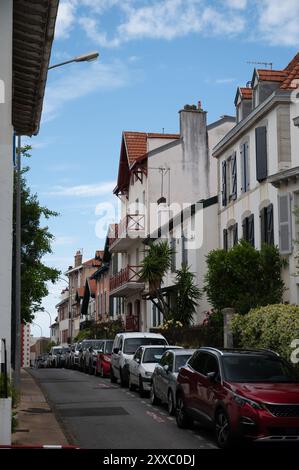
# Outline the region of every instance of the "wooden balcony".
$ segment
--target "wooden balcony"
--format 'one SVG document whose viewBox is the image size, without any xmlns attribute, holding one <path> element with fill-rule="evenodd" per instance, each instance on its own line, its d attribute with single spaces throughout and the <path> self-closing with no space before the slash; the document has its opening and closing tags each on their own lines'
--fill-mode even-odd
<svg viewBox="0 0 299 470">
<path fill-rule="evenodd" d="M 129 265 L 124 268 L 114 275 L 110 277 L 110 295 L 116 297 L 125 297 L 131 295 L 144 289 L 144 284 L 140 277 L 140 272 L 141 266 L 135 266 Z"/>
<path fill-rule="evenodd" d="M 109 239 L 109 248 L 111 252 L 126 252 L 132 243 L 138 238 L 145 238 L 145 216 L 142 214 L 127 214 L 124 218 L 119 224 L 115 226 L 114 233 Z"/>
</svg>

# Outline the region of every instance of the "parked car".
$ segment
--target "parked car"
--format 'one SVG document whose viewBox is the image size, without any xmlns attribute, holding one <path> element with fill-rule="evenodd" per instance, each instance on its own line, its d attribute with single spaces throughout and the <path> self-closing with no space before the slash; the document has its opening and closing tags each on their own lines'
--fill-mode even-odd
<svg viewBox="0 0 299 470">
<path fill-rule="evenodd" d="M 151 390 L 151 385 L 152 375 L 156 365 L 157 365 L 165 352 L 165 350 L 172 349 L 180 349 L 180 346 L 168 346 L 170 345 L 156 346 L 151 345 L 149 346 L 140 346 L 137 350 L 135 354 L 129 364 L 129 386 L 130 390 L 134 390 L 138 387 L 141 398 L 142 397 Z"/>
<path fill-rule="evenodd" d="M 70 367 L 73 369 L 78 369 L 79 367 L 79 361 L 81 345 L 81 342 L 76 342 L 71 346 L 70 361 Z"/>
<path fill-rule="evenodd" d="M 84 342 L 83 359 L 83 368 L 82 366 L 83 371 L 90 374 L 94 374 L 95 372 L 96 365 L 97 361 L 97 355 L 103 350 L 104 344 L 104 340 L 100 339 L 97 339 L 93 340 L 88 340 L 85 344 Z"/>
<path fill-rule="evenodd" d="M 64 368 L 66 366 L 66 362 L 68 354 L 70 353 L 70 347 L 62 347 L 61 350 L 60 354 L 57 355 L 56 367 Z"/>
<path fill-rule="evenodd" d="M 99 375 L 103 377 L 106 377 L 110 375 L 111 361 L 112 350 L 113 344 L 113 340 L 105 340 L 107 339 L 103 340 L 103 344 L 100 351 L 97 355 L 96 360 L 95 371 L 95 375 Z"/>
<path fill-rule="evenodd" d="M 60 361 L 60 357 L 63 348 L 60 346 L 53 346 L 50 351 L 49 354 L 48 368 L 49 367 L 58 367 L 59 361 Z"/>
<path fill-rule="evenodd" d="M 114 340 L 111 361 L 111 367 L 110 378 L 112 383 L 115 383 L 119 378 L 121 387 L 128 386 L 129 376 L 129 363 L 138 348 L 142 345 L 168 345 L 167 341 L 161 334 L 141 332 L 134 332 L 129 333 L 121 333 L 117 334 Z"/>
<path fill-rule="evenodd" d="M 45 368 L 47 367 L 48 359 L 48 354 L 43 354 L 39 356 L 38 357 L 35 362 L 35 367 L 38 368 Z"/>
<path fill-rule="evenodd" d="M 207 425 L 214 427 L 219 447 L 226 448 L 232 445 L 237 438 L 244 438 L 256 441 L 269 441 L 280 442 L 299 441 L 299 382 L 298 375 L 293 368 L 274 352 L 265 350 L 220 350 L 206 347 L 196 351 L 185 366 L 180 369 L 177 381 L 177 413 L 176 418 L 178 426 L 182 428 L 189 426 L 195 420 Z"/>
<path fill-rule="evenodd" d="M 177 349 L 173 350 L 169 350 L 164 353 L 160 361 L 155 368 L 152 376 L 150 397 L 152 405 L 157 405 L 161 403 L 166 403 L 168 407 L 168 411 L 170 415 L 174 415 L 176 408 L 176 399 L 175 401 L 176 393 L 177 379 L 178 373 L 181 367 L 184 366 L 193 354 L 195 350 L 185 349 Z"/>
</svg>

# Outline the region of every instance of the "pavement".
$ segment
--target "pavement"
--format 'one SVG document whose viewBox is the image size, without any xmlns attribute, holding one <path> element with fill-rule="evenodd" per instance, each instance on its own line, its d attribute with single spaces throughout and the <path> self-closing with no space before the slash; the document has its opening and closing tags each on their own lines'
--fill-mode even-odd
<svg viewBox="0 0 299 470">
<path fill-rule="evenodd" d="M 69 444 L 59 424 L 51 407 L 48 403 L 42 391 L 30 373 L 26 369 L 21 369 L 21 399 L 17 409 L 17 417 L 18 421 L 17 432 L 12 435 L 13 445 L 22 446 L 32 446 L 57 445 L 68 446 Z"/>
<path fill-rule="evenodd" d="M 207 449 L 216 448 L 213 434 L 209 433 L 199 427 L 188 430 L 179 429 L 174 418 L 168 415 L 166 408 L 151 405 L 149 398 L 141 398 L 137 392 L 132 392 L 115 384 L 111 384 L 110 380 L 85 374 L 78 371 L 63 369 L 31 369 L 31 373 L 40 385 L 56 415 L 71 444 L 84 449 Z"/>
</svg>

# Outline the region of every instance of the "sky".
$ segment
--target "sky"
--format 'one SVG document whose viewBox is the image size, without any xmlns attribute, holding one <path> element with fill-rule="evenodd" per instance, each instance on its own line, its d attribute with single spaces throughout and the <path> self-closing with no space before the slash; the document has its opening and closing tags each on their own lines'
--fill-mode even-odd
<svg viewBox="0 0 299 470">
<path fill-rule="evenodd" d="M 60 214 L 48 222 L 50 231 L 55 237 L 52 254 L 45 257 L 44 262 L 65 272 L 72 263 L 75 250 L 82 249 L 85 260 L 92 258 L 96 250 L 103 247 L 107 222 L 118 221 L 117 198 L 111 194 L 116 182 L 122 130 L 175 133 L 179 130 L 178 112 L 186 104 L 196 104 L 199 100 L 208 112 L 209 123 L 226 114 L 235 115 L 234 100 L 238 86 L 245 86 L 252 77 L 254 66 L 250 61 L 272 62 L 274 70 L 284 68 L 299 50 L 299 0 L 60 0 L 60 4 L 51 59 L 52 65 L 92 51 L 99 51 L 100 59 L 91 63 L 75 63 L 49 71 L 40 131 L 37 137 L 24 141 L 33 147 L 28 181 L 33 192 L 38 194 L 41 203 Z M 34 336 L 49 335 L 49 323 L 56 318 L 55 306 L 59 300 L 59 293 L 67 285 L 62 280 L 55 285 L 49 285 L 49 295 L 44 301 L 45 312 L 38 313 L 31 329 Z"/>
</svg>

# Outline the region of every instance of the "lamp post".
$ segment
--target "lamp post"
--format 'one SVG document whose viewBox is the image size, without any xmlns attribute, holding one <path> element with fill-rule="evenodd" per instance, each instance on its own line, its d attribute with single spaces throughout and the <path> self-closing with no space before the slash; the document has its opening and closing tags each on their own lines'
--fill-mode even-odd
<svg viewBox="0 0 299 470">
<path fill-rule="evenodd" d="M 21 136 L 18 135 L 17 140 L 16 163 L 15 169 L 16 171 L 16 184 L 15 189 L 16 193 L 15 198 L 15 212 L 16 216 L 15 223 L 15 294 L 14 296 L 15 300 L 15 316 L 14 320 L 15 334 L 15 341 L 14 350 L 15 354 L 14 361 L 14 386 L 19 391 L 20 387 L 21 351 Z M 97 59 L 99 55 L 98 51 L 86 54 L 77 56 L 67 61 L 50 66 L 48 70 L 52 69 L 72 63 L 89 62 Z"/>
</svg>

